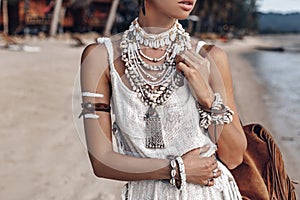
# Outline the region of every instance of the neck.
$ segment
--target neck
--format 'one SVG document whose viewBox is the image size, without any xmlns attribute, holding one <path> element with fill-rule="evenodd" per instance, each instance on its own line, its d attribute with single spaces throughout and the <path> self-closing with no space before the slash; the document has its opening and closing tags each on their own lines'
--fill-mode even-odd
<svg viewBox="0 0 300 200">
<path fill-rule="evenodd" d="M 145 28 L 143 29 L 151 28 L 149 29 L 157 28 L 163 31 L 168 29 L 172 27 L 174 24 L 176 20 L 175 18 L 169 18 L 171 17 L 157 15 L 157 12 L 154 16 L 153 12 L 151 12 L 149 8 L 148 10 L 147 8 L 146 15 L 143 15 L 143 14 L 141 11 L 139 15 L 138 21 L 141 27 Z"/>
</svg>

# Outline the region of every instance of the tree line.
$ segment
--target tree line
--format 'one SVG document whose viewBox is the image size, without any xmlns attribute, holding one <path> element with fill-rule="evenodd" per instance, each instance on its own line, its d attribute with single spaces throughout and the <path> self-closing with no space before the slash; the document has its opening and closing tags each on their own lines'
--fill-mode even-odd
<svg viewBox="0 0 300 200">
<path fill-rule="evenodd" d="M 257 16 L 257 7 L 256 0 L 221 0 L 223 1 L 215 0 L 198 0 L 192 13 L 188 20 L 182 22 L 187 28 L 191 24 L 189 32 L 194 33 L 209 33 L 211 32 L 221 34 L 225 34 L 229 32 L 234 33 L 243 33 L 256 32 L 258 27 Z M 117 15 L 116 28 L 115 32 L 119 32 L 125 30 L 128 25 L 132 19 L 136 17 L 137 13 L 137 0 L 121 0 L 120 3 Z"/>
<path fill-rule="evenodd" d="M 210 33 L 225 34 L 227 33 L 242 34 L 250 32 L 256 32 L 258 28 L 258 18 L 256 0 L 198 0 L 193 11 L 188 19 L 182 22 L 188 29 L 190 33 L 194 34 L 201 33 Z M 86 25 L 84 20 L 87 19 L 87 14 L 90 17 L 95 8 L 93 8 L 93 0 L 63 0 L 64 3 L 73 15 L 74 21 L 74 32 L 79 32 L 92 31 Z M 118 7 L 112 32 L 113 33 L 121 32 L 128 28 L 129 24 L 138 14 L 138 0 L 119 0 Z M 9 27 L 18 27 L 18 4 L 21 0 L 9 0 L 8 4 L 10 12 L 9 13 L 10 23 L 13 25 Z M 29 5 L 30 0 L 24 0 L 26 9 Z M 46 0 L 48 3 L 56 1 L 54 0 Z M 110 9 L 108 8 L 105 12 L 109 13 Z M 101 31 L 101 28 L 96 31 Z"/>
</svg>

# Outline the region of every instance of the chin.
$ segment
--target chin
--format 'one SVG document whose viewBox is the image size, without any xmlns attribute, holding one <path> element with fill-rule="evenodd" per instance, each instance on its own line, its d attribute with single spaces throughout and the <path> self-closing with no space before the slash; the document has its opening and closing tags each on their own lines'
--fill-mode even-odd
<svg viewBox="0 0 300 200">
<path fill-rule="evenodd" d="M 183 20 L 187 19 L 190 14 L 191 13 L 186 13 L 188 14 L 182 14 L 174 16 L 174 18 L 178 19 L 179 20 Z"/>
</svg>

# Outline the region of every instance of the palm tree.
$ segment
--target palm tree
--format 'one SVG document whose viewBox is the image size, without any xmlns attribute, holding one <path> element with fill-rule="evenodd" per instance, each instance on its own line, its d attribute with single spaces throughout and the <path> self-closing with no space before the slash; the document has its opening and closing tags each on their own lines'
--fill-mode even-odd
<svg viewBox="0 0 300 200">
<path fill-rule="evenodd" d="M 60 12 L 62 4 L 62 1 L 64 0 L 56 0 L 55 3 L 55 7 L 54 12 L 52 16 L 50 31 L 50 36 L 54 36 L 56 35 L 59 19 Z"/>
<path fill-rule="evenodd" d="M 113 26 L 116 16 L 117 10 L 119 4 L 119 0 L 113 0 L 110 11 L 106 25 L 104 32 L 105 37 L 106 36 L 109 36 L 111 34 L 111 30 Z"/>
<path fill-rule="evenodd" d="M 9 31 L 8 28 L 8 24 L 9 22 L 8 19 L 9 21 L 8 16 L 8 0 L 3 0 L 3 31 L 5 35 L 7 35 Z"/>
</svg>

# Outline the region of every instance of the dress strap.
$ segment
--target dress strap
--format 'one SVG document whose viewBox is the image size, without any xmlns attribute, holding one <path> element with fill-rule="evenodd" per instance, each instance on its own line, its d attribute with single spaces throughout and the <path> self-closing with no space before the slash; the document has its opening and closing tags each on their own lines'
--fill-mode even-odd
<svg viewBox="0 0 300 200">
<path fill-rule="evenodd" d="M 200 51 L 205 44 L 206 46 L 206 42 L 202 41 L 198 41 L 196 48 L 196 53 L 199 54 L 200 52 Z"/>
<path fill-rule="evenodd" d="M 196 48 L 196 53 L 199 54 L 200 54 L 201 49 L 204 48 L 205 52 L 209 52 L 213 46 L 214 45 L 207 45 L 207 43 L 203 41 L 198 41 Z M 208 62 L 207 66 L 209 74 L 211 70 L 210 69 L 210 65 Z M 205 57 L 204 58 L 208 55 L 206 54 L 201 56 Z"/>
<path fill-rule="evenodd" d="M 97 43 L 102 44 L 104 44 L 106 47 L 108 54 L 108 61 L 111 69 L 112 68 L 114 67 L 113 61 L 114 62 L 113 46 L 110 38 L 104 37 L 100 37 L 96 39 Z"/>
</svg>

